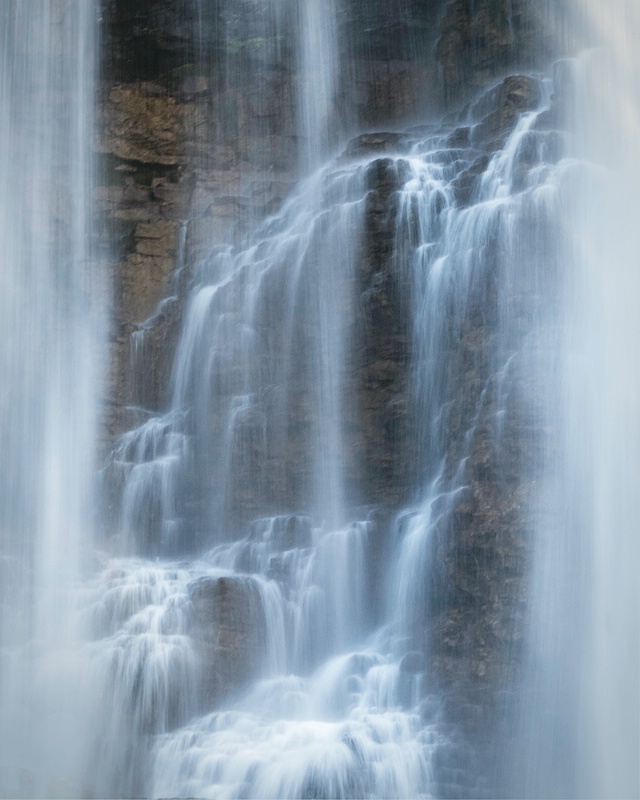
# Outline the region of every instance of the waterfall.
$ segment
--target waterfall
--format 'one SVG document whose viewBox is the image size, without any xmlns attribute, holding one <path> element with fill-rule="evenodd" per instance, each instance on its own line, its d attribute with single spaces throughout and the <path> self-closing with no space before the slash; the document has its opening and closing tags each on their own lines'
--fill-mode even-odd
<svg viewBox="0 0 640 800">
<path fill-rule="evenodd" d="M 355 69 L 344 0 L 258 0 L 238 5 L 191 0 L 179 6 L 193 27 L 194 63 L 180 102 L 192 102 L 193 148 L 207 130 L 205 106 L 222 97 L 220 126 L 237 138 L 237 189 L 284 169 L 276 154 L 286 136 L 297 183 L 269 214 L 247 211 L 234 229 L 223 216 L 222 179 L 207 184 L 207 158 L 196 163 L 190 217 L 177 226 L 176 275 L 160 308 L 132 334 L 133 402 L 144 402 L 148 339 L 168 303 L 182 314 L 164 406 L 136 410 L 141 423 L 116 438 L 96 479 L 113 508 L 93 535 L 99 501 L 94 483 L 106 306 L 90 209 L 94 178 L 91 160 L 96 6 L 77 0 L 9 0 L 1 11 L 0 138 L 0 236 L 5 264 L 0 295 L 0 436 L 6 457 L 0 470 L 0 796 L 265 798 L 632 797 L 638 793 L 637 499 L 639 381 L 633 369 L 639 337 L 636 290 L 639 91 L 632 37 L 640 28 L 633 0 L 581 0 L 572 11 L 579 47 L 547 69 L 501 76 L 441 120 L 425 106 L 411 110 L 413 125 L 382 133 L 358 130 L 357 110 L 344 108 Z M 292 70 L 292 133 L 280 131 L 282 61 Z M 512 43 L 523 23 L 516 4 L 507 3 L 506 34 Z M 231 120 L 241 86 L 254 115 Z M 265 146 L 252 162 L 246 160 L 253 135 Z M 494 14 L 498 5 L 476 3 L 475 10 Z"/>
<path fill-rule="evenodd" d="M 639 563 L 637 477 L 640 473 L 639 436 L 640 381 L 633 365 L 640 338 L 640 322 L 630 300 L 639 284 L 636 266 L 640 243 L 631 210 L 639 202 L 639 168 L 634 146 L 640 126 L 640 85 L 633 41 L 640 31 L 640 10 L 632 3 L 616 3 L 612 15 L 599 4 L 591 3 L 584 10 L 588 29 L 597 33 L 601 51 L 586 55 L 580 69 L 577 117 L 580 154 L 606 171 L 592 197 L 581 196 L 579 205 L 577 279 L 581 282 L 569 319 L 582 337 L 586 370 L 569 392 L 569 415 L 573 421 L 586 411 L 591 432 L 588 455 L 593 471 L 583 472 L 582 455 L 572 437 L 567 448 L 578 470 L 581 506 L 586 503 L 587 531 L 592 549 L 588 591 L 592 592 L 585 657 L 585 691 L 590 700 L 585 718 L 587 734 L 579 765 L 591 779 L 590 795 L 631 797 L 640 793 L 640 777 L 636 758 L 640 748 L 640 692 L 637 678 L 640 661 L 640 616 L 638 608 L 638 572 L 632 565 Z M 601 754 L 594 764 L 591 753 Z"/>
<path fill-rule="evenodd" d="M 0 792 L 6 796 L 43 796 L 62 791 L 62 781 L 77 773 L 82 718 L 73 702 L 74 686 L 64 672 L 65 659 L 79 636 L 74 621 L 74 596 L 92 558 L 93 493 L 103 293 L 91 241 L 91 165 L 89 153 L 93 120 L 93 75 L 95 10 L 92 3 L 7 0 L 0 11 L 1 62 L 0 93 L 0 240 L 2 244 L 2 290 L 0 294 L 0 372 L 2 379 L 0 406 L 0 439 L 4 447 L 0 473 Z"/>
<path fill-rule="evenodd" d="M 456 790 L 491 796 L 487 780 L 461 768 L 435 766 L 461 749 L 445 723 L 441 688 L 429 665 L 429 614 L 436 614 L 449 590 L 440 563 L 455 516 L 474 493 L 475 464 L 485 446 L 501 452 L 500 432 L 513 405 L 523 401 L 521 384 L 547 328 L 544 308 L 530 322 L 522 299 L 554 278 L 540 270 L 538 244 L 550 230 L 558 207 L 555 186 L 560 134 L 540 124 L 550 105 L 550 80 L 521 76 L 497 85 L 454 122 L 390 138 L 384 155 L 367 153 L 367 136 L 301 182 L 283 206 L 236 246 L 219 246 L 197 266 L 175 360 L 169 409 L 120 439 L 110 469 L 122 487 L 118 561 L 110 566 L 100 606 L 136 591 L 94 644 L 101 660 L 118 661 L 117 702 L 102 712 L 106 729 L 126 728 L 127 769 L 116 769 L 106 782 L 109 792 L 208 797 L 431 796 Z M 410 405 L 416 440 L 407 505 L 387 528 L 378 521 L 357 457 L 358 381 L 367 379 L 357 359 L 380 299 L 365 281 L 382 263 L 368 253 L 365 233 L 375 213 L 390 242 L 389 261 L 406 314 L 413 365 Z M 512 128 L 494 129 L 495 105 L 514 95 L 522 113 L 511 113 Z M 468 369 L 451 373 L 451 362 L 462 340 Z M 153 686 L 154 706 L 149 710 L 139 687 Z M 453 415 L 460 417 L 461 438 L 450 439 Z M 156 600 L 153 587 L 172 585 Z M 464 391 L 463 406 L 455 406 L 455 393 Z M 129 734 L 141 730 L 153 734 L 151 739 Z M 468 177 L 481 177 L 471 192 Z M 125 757 L 112 751 L 106 763 Z M 163 561 L 149 568 L 150 555 Z"/>
<path fill-rule="evenodd" d="M 640 327 L 632 299 L 638 286 L 637 259 L 640 243 L 631 210 L 638 204 L 638 159 L 634 147 L 640 123 L 640 87 L 633 39 L 640 31 L 640 15 L 634 3 L 586 2 L 574 8 L 574 25 L 590 45 L 562 69 L 574 98 L 571 114 L 573 173 L 567 183 L 565 209 L 557 240 L 564 257 L 557 349 L 558 371 L 550 388 L 549 419 L 560 438 L 549 454 L 540 539 L 532 581 L 532 648 L 527 685 L 536 707 L 526 706 L 521 758 L 527 764 L 515 781 L 518 791 L 538 796 L 635 797 L 640 790 L 638 762 L 640 743 L 638 572 L 638 502 L 635 487 L 640 470 L 637 442 L 640 383 L 633 365 L 640 340 Z"/>
<path fill-rule="evenodd" d="M 299 15 L 298 26 L 301 33 L 298 46 L 298 57 L 301 85 L 299 92 L 299 130 L 306 142 L 304 150 L 304 168 L 317 166 L 325 159 L 331 144 L 335 145 L 335 126 L 339 124 L 337 110 L 340 61 L 340 49 L 338 45 L 336 28 L 337 20 L 334 0 L 308 0 L 299 4 Z"/>
</svg>

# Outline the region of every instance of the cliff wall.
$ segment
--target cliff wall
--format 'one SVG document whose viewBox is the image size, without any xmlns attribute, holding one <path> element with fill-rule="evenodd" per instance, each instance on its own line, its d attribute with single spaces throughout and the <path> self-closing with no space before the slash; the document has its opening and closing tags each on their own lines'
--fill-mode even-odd
<svg viewBox="0 0 640 800">
<path fill-rule="evenodd" d="M 234 242 L 282 204 L 299 175 L 302 147 L 296 127 L 296 72 L 294 48 L 287 27 L 276 30 L 261 0 L 209 3 L 204 17 L 196 18 L 188 0 L 105 0 L 104 23 L 109 55 L 103 74 L 96 148 L 103 166 L 95 200 L 105 239 L 114 245 L 113 280 L 112 379 L 107 403 L 105 449 L 122 433 L 169 404 L 171 369 L 185 300 L 196 263 L 217 245 Z M 517 75 L 500 82 L 509 73 L 548 62 L 556 44 L 537 3 L 523 0 L 452 0 L 448 3 L 393 0 L 376 4 L 342 0 L 338 5 L 341 44 L 351 68 L 339 87 L 350 115 L 336 120 L 337 128 L 374 131 L 351 139 L 346 154 L 378 156 L 369 167 L 365 246 L 355 279 L 357 297 L 367 297 L 363 315 L 353 322 L 356 360 L 344 381 L 357 411 L 349 431 L 357 470 L 347 469 L 350 493 L 376 512 L 377 537 L 384 543 L 393 513 L 411 497 L 416 453 L 408 388 L 412 348 L 405 303 L 409 290 L 392 257 L 395 233 L 390 213 L 401 178 L 387 154 L 396 152 L 411 124 L 459 111 L 486 86 L 500 87 L 487 96 L 475 168 L 457 176 L 460 205 L 468 203 L 491 157 L 523 111 L 534 108 L 539 98 L 533 81 Z M 526 520 L 535 486 L 540 440 L 518 408 L 508 410 L 500 453 L 492 447 L 494 410 L 487 406 L 473 428 L 468 489 L 431 548 L 440 576 L 424 592 L 425 608 L 417 607 L 415 638 L 420 653 L 429 653 L 431 679 L 449 696 L 446 717 L 459 736 L 459 748 L 437 766 L 441 796 L 479 796 L 490 789 L 492 734 L 507 702 L 499 690 L 517 680 L 527 601 L 526 579 L 532 544 Z M 230 458 L 239 477 L 230 492 L 239 527 L 259 514 L 304 507 L 305 416 L 309 411 L 303 384 L 296 388 L 289 464 L 272 464 L 249 423 Z M 450 356 L 450 384 L 454 401 L 450 411 L 451 465 L 455 462 L 474 413 L 478 388 L 497 381 L 488 358 L 495 334 L 497 298 L 489 285 Z M 536 405 L 536 386 L 522 385 L 519 391 Z M 469 133 L 462 123 L 457 133 L 460 146 L 467 146 Z M 485 772 L 485 786 L 477 784 L 474 775 Z M 382 543 L 377 569 L 384 569 Z"/>
</svg>

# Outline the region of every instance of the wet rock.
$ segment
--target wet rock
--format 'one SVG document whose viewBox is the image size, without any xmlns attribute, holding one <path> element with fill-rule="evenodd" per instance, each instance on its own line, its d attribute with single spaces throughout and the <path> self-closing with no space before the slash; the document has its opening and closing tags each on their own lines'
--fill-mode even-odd
<svg viewBox="0 0 640 800">
<path fill-rule="evenodd" d="M 201 75 L 189 75 L 180 83 L 179 93 L 182 98 L 191 100 L 195 99 L 198 95 L 204 95 L 210 90 L 210 84 L 208 78 Z"/>
<path fill-rule="evenodd" d="M 218 2 L 208 3 L 198 9 L 188 0 L 101 0 L 102 19 L 110 54 L 110 67 L 115 80 L 125 81 L 136 80 L 166 80 L 174 70 L 181 71 L 193 56 L 192 43 L 197 24 L 203 42 L 215 47 L 219 39 Z"/>
<path fill-rule="evenodd" d="M 185 135 L 184 124 L 181 114 L 181 110 L 175 98 L 169 96 L 157 97 L 146 92 L 127 87 L 116 87 L 110 91 L 107 102 L 101 108 L 102 126 L 102 134 L 99 144 L 99 152 L 112 153 L 122 159 L 146 163 L 172 165 L 179 163 Z"/>
<path fill-rule="evenodd" d="M 439 107 L 439 78 L 432 62 L 428 59 L 422 61 L 415 58 L 404 60 L 371 61 L 363 59 L 354 63 L 354 86 L 348 87 L 353 98 L 350 102 L 355 108 L 361 127 L 380 128 L 393 122 L 403 124 L 415 118 L 417 110 Z M 426 46 L 426 38 L 419 49 Z"/>
<path fill-rule="evenodd" d="M 364 0 L 338 0 L 338 19 L 341 30 L 351 43 L 355 55 L 365 55 L 382 60 L 392 57 L 398 58 L 403 55 L 416 55 L 412 48 L 417 39 L 427 38 L 436 26 L 437 17 L 442 4 L 439 0 L 405 0 L 401 3 L 391 0 L 382 0 L 374 4 Z"/>
<path fill-rule="evenodd" d="M 549 62 L 557 42 L 554 16 L 539 8 L 540 4 L 526 0 L 479 0 L 471 4 L 466 0 L 450 0 L 440 21 L 440 37 L 437 44 L 437 58 L 442 66 L 445 97 L 449 103 L 459 102 L 510 69 L 532 68 Z"/>
<path fill-rule="evenodd" d="M 454 148 L 465 148 L 470 146 L 470 132 L 471 130 L 469 126 L 464 126 L 455 129 L 453 133 L 447 137 L 446 142 L 447 146 Z"/>
<path fill-rule="evenodd" d="M 395 132 L 377 132 L 363 134 L 356 137 L 349 142 L 345 151 L 345 157 L 352 158 L 366 156 L 382 152 L 398 152 L 408 143 L 409 138 L 406 134 Z"/>
<path fill-rule="evenodd" d="M 471 143 L 477 147 L 485 147 L 490 150 L 496 150 L 500 148 L 522 113 L 537 109 L 541 96 L 540 84 L 536 79 L 522 75 L 515 75 L 507 78 L 498 86 L 481 97 L 472 108 L 471 113 L 474 118 L 482 120 L 471 130 Z"/>
<path fill-rule="evenodd" d="M 137 225 L 134 234 L 134 252 L 129 254 L 119 270 L 119 319 L 124 323 L 132 324 L 146 320 L 154 313 L 160 301 L 168 292 L 169 282 L 175 266 L 177 243 L 177 227 L 175 223 L 166 221 L 142 222 Z"/>
<path fill-rule="evenodd" d="M 406 654 L 402 659 L 400 663 L 400 671 L 405 674 L 411 675 L 418 674 L 424 671 L 426 662 L 424 654 L 416 651 L 413 651 Z"/>
<path fill-rule="evenodd" d="M 458 205 L 463 206 L 467 205 L 471 202 L 480 179 L 485 170 L 490 160 L 489 156 L 484 155 L 479 157 L 473 162 L 469 168 L 460 172 L 452 182 L 452 185 Z"/>
<path fill-rule="evenodd" d="M 366 186 L 385 198 L 392 192 L 401 188 L 407 180 L 409 173 L 409 167 L 406 161 L 402 159 L 380 158 L 370 163 L 367 167 L 366 182 Z"/>
<path fill-rule="evenodd" d="M 255 520 L 249 527 L 249 537 L 257 541 L 268 541 L 271 548 L 278 551 L 283 552 L 290 550 L 310 547 L 312 543 L 312 521 L 310 517 L 302 515 L 288 515 L 267 519 Z"/>
<path fill-rule="evenodd" d="M 182 303 L 178 296 L 166 299 L 157 307 L 151 320 L 136 329 L 135 351 L 132 360 L 132 373 L 129 380 L 132 394 L 132 402 L 138 407 L 155 412 L 165 410 L 168 401 L 167 392 L 173 367 L 173 360 L 179 336 L 182 317 Z"/>
<path fill-rule="evenodd" d="M 203 703 L 207 709 L 218 705 L 231 694 L 243 688 L 248 682 L 259 674 L 264 657 L 265 647 L 264 631 L 265 625 L 264 612 L 258 587 L 254 579 L 247 577 L 228 576 L 200 578 L 189 585 L 189 591 L 193 613 L 191 633 L 201 660 L 201 690 Z"/>
</svg>

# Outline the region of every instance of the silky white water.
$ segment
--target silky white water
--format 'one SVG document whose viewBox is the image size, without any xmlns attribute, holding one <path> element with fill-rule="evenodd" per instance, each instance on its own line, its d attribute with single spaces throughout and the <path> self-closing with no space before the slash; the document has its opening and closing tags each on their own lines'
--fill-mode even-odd
<svg viewBox="0 0 640 800">
<path fill-rule="evenodd" d="M 169 407 L 119 439 L 103 474 L 120 488 L 115 522 L 94 554 L 91 517 L 101 296 L 90 261 L 90 167 L 92 4 L 15 1 L 0 10 L 2 49 L 0 226 L 4 263 L 0 301 L 1 436 L 6 449 L 0 484 L 0 705 L 0 792 L 3 796 L 310 797 L 559 796 L 634 797 L 638 789 L 637 491 L 639 382 L 633 364 L 639 341 L 637 291 L 638 84 L 632 34 L 640 32 L 638 14 L 630 3 L 583 3 L 580 25 L 595 26 L 599 47 L 526 82 L 531 101 L 504 139 L 488 153 L 482 122 L 498 88 L 452 120 L 413 130 L 396 151 L 323 161 L 333 145 L 340 71 L 335 3 L 274 4 L 267 30 L 277 51 L 285 18 L 297 20 L 298 101 L 302 180 L 279 210 L 235 245 L 217 246 L 195 268 L 173 367 Z M 506 466 L 515 413 L 534 444 L 527 451 L 538 488 L 523 531 L 534 538 L 524 676 L 501 688 L 515 696 L 495 763 L 469 768 L 432 673 L 428 626 L 449 591 L 443 563 L 448 538 L 478 476 L 478 442 L 488 441 L 487 462 Z M 394 185 L 385 213 L 410 341 L 411 500 L 383 526 L 354 477 L 364 468 L 354 433 L 360 413 L 353 380 L 369 296 L 361 290 L 372 206 L 382 175 Z M 573 111 L 563 130 L 548 124 L 548 111 L 562 92 Z"/>
<path fill-rule="evenodd" d="M 73 702 L 73 686 L 59 669 L 77 638 L 73 615 L 74 593 L 91 552 L 98 380 L 103 293 L 91 249 L 91 165 L 89 153 L 93 120 L 93 84 L 95 48 L 95 10 L 92 3 L 7 0 L 0 10 L 0 372 L 0 440 L 3 446 L 0 473 L 0 793 L 7 797 L 41 796 L 80 791 L 77 785 L 64 789 L 64 781 L 78 778 L 82 711 Z"/>
<path fill-rule="evenodd" d="M 634 212 L 640 199 L 640 165 L 635 148 L 640 127 L 640 93 L 639 64 L 635 43 L 640 33 L 640 10 L 634 3 L 615 3 L 613 10 L 594 3 L 585 10 L 588 26 L 602 37 L 601 52 L 585 56 L 577 117 L 586 134 L 579 138 L 579 148 L 597 164 L 602 164 L 608 173 L 598 194 L 583 198 L 582 219 L 578 235 L 584 234 L 579 258 L 584 260 L 584 285 L 577 295 L 577 315 L 591 365 L 602 370 L 601 379 L 590 381 L 586 395 L 590 417 L 593 472 L 585 477 L 583 498 L 588 497 L 592 559 L 593 595 L 586 654 L 588 692 L 592 697 L 587 725 L 590 734 L 583 750 L 581 765 L 592 762 L 590 754 L 594 750 L 602 755 L 593 766 L 591 794 L 634 797 L 640 793 L 640 680 L 640 622 L 638 569 L 640 550 L 638 531 L 639 505 L 637 482 L 640 477 L 640 378 L 635 365 L 640 338 L 640 319 L 632 298 L 640 288 L 638 265 L 640 238 Z M 573 393 L 570 400 L 573 408 L 577 398 Z"/>
<path fill-rule="evenodd" d="M 639 163 L 636 146 L 640 123 L 639 63 L 635 43 L 640 32 L 640 14 L 635 2 L 578 2 L 573 11 L 576 30 L 590 45 L 563 68 L 572 93 L 570 117 L 571 141 L 567 161 L 562 220 L 556 239 L 563 263 L 562 296 L 557 342 L 557 372 L 550 387 L 549 418 L 560 438 L 551 446 L 547 470 L 548 483 L 542 497 L 540 538 L 532 581 L 532 651 L 526 688 L 534 691 L 534 707 L 526 706 L 520 752 L 524 768 L 514 780 L 517 791 L 531 796 L 636 797 L 640 790 L 640 702 L 639 697 L 640 651 L 638 510 L 640 383 L 636 364 L 640 335 L 640 321 L 634 299 L 640 286 L 638 267 L 640 240 L 634 216 L 640 199 Z"/>
</svg>

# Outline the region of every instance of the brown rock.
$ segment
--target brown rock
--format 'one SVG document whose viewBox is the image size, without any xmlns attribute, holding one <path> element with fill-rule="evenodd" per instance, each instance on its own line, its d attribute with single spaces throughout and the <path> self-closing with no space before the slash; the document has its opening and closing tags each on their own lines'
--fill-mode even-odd
<svg viewBox="0 0 640 800">
<path fill-rule="evenodd" d="M 264 630 L 265 622 L 260 593 L 255 579 L 248 577 L 229 576 L 223 577 L 201 578 L 190 585 L 190 594 L 193 610 L 193 620 L 191 633 L 201 658 L 201 688 L 203 700 L 207 707 L 213 707 L 223 701 L 231 693 L 240 689 L 259 673 L 265 649 Z"/>
<path fill-rule="evenodd" d="M 141 323 L 152 315 L 161 299 L 167 292 L 169 281 L 175 265 L 175 253 L 167 253 L 163 256 L 146 255 L 137 252 L 127 256 L 119 269 L 120 285 L 119 318 L 122 323 Z"/>
<path fill-rule="evenodd" d="M 102 110 L 103 130 L 98 147 L 98 152 L 111 153 L 125 160 L 171 165 L 179 164 L 185 135 L 180 108 L 175 99 L 169 96 L 156 97 L 130 87 L 118 87 L 112 89 Z"/>
</svg>

